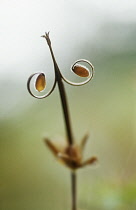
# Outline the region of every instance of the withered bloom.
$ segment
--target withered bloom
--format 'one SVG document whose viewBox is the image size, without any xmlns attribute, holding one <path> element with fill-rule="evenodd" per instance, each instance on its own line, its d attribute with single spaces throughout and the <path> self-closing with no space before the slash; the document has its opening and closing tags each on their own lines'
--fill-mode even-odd
<svg viewBox="0 0 136 210">
<path fill-rule="evenodd" d="M 94 156 L 84 161 L 83 158 L 83 153 L 84 147 L 86 143 L 88 136 L 87 134 L 82 140 L 80 144 L 81 145 L 72 144 L 74 145 L 67 145 L 62 147 L 62 146 L 58 148 L 58 146 L 53 142 L 46 138 L 47 139 L 44 139 L 45 142 L 48 147 L 58 160 L 66 166 L 71 169 L 74 170 L 81 168 L 87 165 L 91 165 L 95 163 L 97 160 L 98 159 Z"/>
</svg>

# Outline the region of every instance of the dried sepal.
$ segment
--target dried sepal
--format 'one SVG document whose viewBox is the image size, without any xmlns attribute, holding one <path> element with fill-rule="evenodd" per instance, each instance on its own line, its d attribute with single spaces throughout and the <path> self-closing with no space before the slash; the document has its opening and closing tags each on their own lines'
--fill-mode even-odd
<svg viewBox="0 0 136 210">
<path fill-rule="evenodd" d="M 46 138 L 47 139 L 44 139 L 45 144 L 46 144 L 53 154 L 56 156 L 58 155 L 59 151 L 56 147 L 50 140 Z"/>
<path fill-rule="evenodd" d="M 48 147 L 55 156 L 59 162 L 63 163 L 63 165 L 64 165 L 71 169 L 71 170 L 75 170 L 83 167 L 87 165 L 91 165 L 95 163 L 97 160 L 97 158 L 96 157 L 92 157 L 88 159 L 85 161 L 83 161 L 83 156 L 82 151 L 86 142 L 88 135 L 85 135 L 84 139 L 83 137 L 83 140 L 79 146 L 74 144 L 73 145 L 69 145 L 57 147 L 57 145 L 53 142 L 51 142 L 48 138 L 44 139 L 45 142 Z"/>
<path fill-rule="evenodd" d="M 88 132 L 82 139 L 80 145 L 81 151 L 83 151 L 89 137 L 89 136 Z"/>
<path fill-rule="evenodd" d="M 82 165 L 83 166 L 95 164 L 97 161 L 97 157 L 93 156 L 95 157 L 92 157 L 83 162 Z"/>
<path fill-rule="evenodd" d="M 35 86 L 36 90 L 40 92 L 44 90 L 46 86 L 46 81 L 44 73 L 41 73 L 41 75 L 40 73 L 36 79 Z"/>
<path fill-rule="evenodd" d="M 89 77 L 90 73 L 88 69 L 84 66 L 77 64 L 72 67 L 72 71 L 77 75 L 81 77 Z"/>
</svg>

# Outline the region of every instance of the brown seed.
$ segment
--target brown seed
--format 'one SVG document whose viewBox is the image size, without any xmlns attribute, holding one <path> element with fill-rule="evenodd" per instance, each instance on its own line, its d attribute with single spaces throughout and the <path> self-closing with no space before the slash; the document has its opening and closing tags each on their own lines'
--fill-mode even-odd
<svg viewBox="0 0 136 210">
<path fill-rule="evenodd" d="M 41 75 L 40 73 L 36 80 L 35 85 L 36 90 L 38 90 L 40 92 L 45 89 L 46 83 L 45 76 L 42 72 Z"/>
<path fill-rule="evenodd" d="M 75 65 L 72 69 L 74 73 L 81 77 L 88 77 L 89 75 L 89 71 L 86 67 L 79 65 Z"/>
</svg>

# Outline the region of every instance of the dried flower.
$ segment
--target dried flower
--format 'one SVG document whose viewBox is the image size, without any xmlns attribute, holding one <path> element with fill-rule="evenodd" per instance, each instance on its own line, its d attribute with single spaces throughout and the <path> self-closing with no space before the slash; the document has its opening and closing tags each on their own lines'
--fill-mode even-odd
<svg viewBox="0 0 136 210">
<path fill-rule="evenodd" d="M 57 145 L 48 139 L 44 139 L 45 142 L 48 147 L 58 160 L 66 166 L 71 169 L 74 170 L 84 167 L 84 166 L 94 164 L 97 160 L 98 159 L 94 156 L 84 161 L 83 160 L 83 150 L 87 140 L 88 136 L 87 134 L 82 140 L 80 144 L 80 145 L 73 144 L 71 145 L 67 145 L 63 147 L 59 147 L 58 149 Z"/>
</svg>

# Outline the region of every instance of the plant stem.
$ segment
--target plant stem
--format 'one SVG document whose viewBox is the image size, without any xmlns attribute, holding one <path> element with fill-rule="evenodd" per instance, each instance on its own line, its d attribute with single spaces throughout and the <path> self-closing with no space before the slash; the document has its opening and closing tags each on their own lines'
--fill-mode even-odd
<svg viewBox="0 0 136 210">
<path fill-rule="evenodd" d="M 69 143 L 69 145 L 72 145 L 74 143 L 73 138 L 71 127 L 70 120 L 69 116 L 68 107 L 66 96 L 66 95 L 63 83 L 60 77 L 60 82 L 58 82 L 58 84 L 60 95 L 63 111 L 65 122 L 67 135 L 67 139 Z M 72 199 L 72 210 L 77 210 L 76 203 L 76 174 L 75 172 L 71 172 L 71 181 L 72 193 L 71 191 Z"/>
<path fill-rule="evenodd" d="M 46 37 L 45 37 L 49 46 L 49 47 L 53 61 L 54 65 L 56 80 L 57 81 L 60 95 L 61 101 L 63 112 L 65 124 L 67 136 L 67 140 L 69 145 L 73 145 L 74 142 L 72 130 L 70 120 L 67 100 L 66 95 L 66 94 L 60 71 L 56 61 L 54 55 L 51 45 L 51 40 L 50 42 L 49 34 L 46 34 Z M 76 174 L 75 172 L 71 172 L 71 184 L 72 192 L 71 190 L 72 198 L 72 210 L 77 210 L 76 197 Z"/>
<path fill-rule="evenodd" d="M 77 186 L 76 188 L 77 180 L 76 172 L 72 172 L 71 175 L 71 181 L 72 187 L 71 185 L 72 189 L 72 210 L 76 210 L 77 209 L 76 204 L 76 202 L 77 198 L 76 200 L 77 193 L 76 195 Z"/>
<path fill-rule="evenodd" d="M 74 143 L 72 130 L 71 127 L 70 119 L 69 114 L 68 108 L 66 95 L 64 86 L 62 81 L 60 77 L 60 81 L 58 81 L 58 84 L 60 96 L 63 110 L 64 117 L 66 130 L 67 136 L 67 140 L 70 146 L 71 145 Z"/>
<path fill-rule="evenodd" d="M 67 97 L 66 99 L 66 94 L 63 82 L 62 83 L 62 79 L 60 71 L 54 56 L 53 51 L 51 45 L 51 41 L 49 45 L 48 43 L 49 46 L 53 61 L 55 70 L 56 79 L 58 83 L 58 85 L 61 101 L 64 117 L 66 130 L 67 136 L 67 140 L 70 146 L 71 145 L 74 143 L 72 131 L 71 126 L 68 108 Z"/>
</svg>

